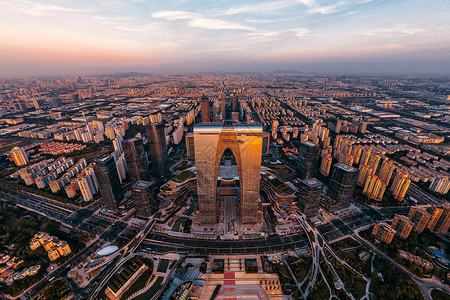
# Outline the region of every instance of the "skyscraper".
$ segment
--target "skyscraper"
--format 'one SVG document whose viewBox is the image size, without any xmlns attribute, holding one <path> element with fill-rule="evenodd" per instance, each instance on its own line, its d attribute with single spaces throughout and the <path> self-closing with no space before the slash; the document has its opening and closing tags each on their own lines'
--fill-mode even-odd
<svg viewBox="0 0 450 300">
<path fill-rule="evenodd" d="M 409 212 L 408 214 L 408 218 L 414 223 L 414 226 L 412 230 L 418 233 L 422 233 L 431 217 L 430 214 L 428 214 L 426 210 L 420 207 L 412 207 Z"/>
<path fill-rule="evenodd" d="M 154 182 L 144 181 L 140 180 L 133 184 L 132 189 L 132 197 L 131 197 L 135 207 L 137 215 L 143 217 L 150 217 L 155 210 L 156 212 L 156 205 L 152 187 L 153 187 Z"/>
<path fill-rule="evenodd" d="M 218 215 L 216 196 L 217 192 L 217 181 L 220 161 L 226 149 L 231 150 L 236 160 L 239 174 L 240 195 L 239 216 L 241 224 L 260 224 L 262 221 L 262 214 L 259 207 L 259 201 L 262 143 L 262 127 L 259 125 L 235 125 L 231 126 L 217 125 L 196 125 L 194 128 L 195 160 L 197 177 L 198 209 L 195 215 L 195 222 L 202 225 L 216 224 Z"/>
<path fill-rule="evenodd" d="M 95 176 L 97 179 L 99 189 L 102 196 L 105 208 L 115 211 L 117 211 L 120 202 L 123 198 L 123 193 L 122 188 L 114 159 L 110 154 L 94 160 L 94 168 Z"/>
<path fill-rule="evenodd" d="M 310 178 L 304 180 L 300 182 L 299 189 L 299 205 L 300 207 L 307 217 L 312 216 L 317 214 L 319 209 L 321 196 L 322 196 L 323 185 L 322 182 L 315 178 Z"/>
<path fill-rule="evenodd" d="M 220 103 L 220 112 L 225 119 L 226 98 L 226 96 L 224 92 L 221 92 L 219 97 Z"/>
<path fill-rule="evenodd" d="M 210 122 L 209 109 L 209 101 L 207 96 L 205 95 L 203 95 L 201 99 L 201 110 L 202 124 L 207 124 Z"/>
<path fill-rule="evenodd" d="M 408 238 L 409 235 L 414 225 L 414 223 L 407 217 L 403 215 L 398 215 L 396 214 L 392 223 L 392 227 L 396 232 L 396 233 L 400 238 L 404 239 Z"/>
<path fill-rule="evenodd" d="M 12 158 L 16 166 L 20 166 L 25 165 L 29 162 L 27 153 L 21 148 L 19 147 L 14 147 L 10 152 Z"/>
<path fill-rule="evenodd" d="M 299 150 L 297 165 L 297 171 L 299 179 L 304 179 L 311 178 L 315 176 L 317 172 L 317 166 L 320 153 L 320 146 L 310 141 L 305 141 L 300 143 Z"/>
<path fill-rule="evenodd" d="M 169 172 L 168 167 L 168 161 L 166 141 L 164 129 L 165 127 L 163 123 L 154 123 L 146 126 L 146 133 L 148 141 L 153 172 L 154 172 L 154 175 L 158 177 L 168 175 Z"/>
<path fill-rule="evenodd" d="M 131 183 L 135 183 L 136 181 L 149 179 L 148 176 L 148 160 L 146 152 L 145 152 L 142 139 L 137 137 L 136 137 L 123 141 L 123 147 L 124 153 L 129 175 Z"/>
<path fill-rule="evenodd" d="M 347 207 L 352 197 L 355 187 L 357 178 L 359 173 L 358 169 L 347 165 L 342 163 L 336 163 L 333 167 L 329 185 L 328 190 L 328 196 L 333 199 L 337 201 L 341 206 Z"/>
</svg>

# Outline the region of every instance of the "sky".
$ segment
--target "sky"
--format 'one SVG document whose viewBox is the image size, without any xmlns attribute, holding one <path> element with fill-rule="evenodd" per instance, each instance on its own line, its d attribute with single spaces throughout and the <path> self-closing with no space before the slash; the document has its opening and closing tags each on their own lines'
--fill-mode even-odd
<svg viewBox="0 0 450 300">
<path fill-rule="evenodd" d="M 444 0 L 218 0 L 201 1 L 197 0 L 81 0 L 73 1 L 51 0 L 0 0 L 0 78 L 48 75 L 83 75 L 122 72 L 188 73 L 195 72 L 268 72 L 280 70 L 345 74 L 450 74 L 450 0 Z"/>
</svg>

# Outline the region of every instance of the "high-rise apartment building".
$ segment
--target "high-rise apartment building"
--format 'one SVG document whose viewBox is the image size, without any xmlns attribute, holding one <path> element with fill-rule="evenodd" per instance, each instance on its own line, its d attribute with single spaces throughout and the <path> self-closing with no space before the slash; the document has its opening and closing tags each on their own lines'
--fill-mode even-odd
<svg viewBox="0 0 450 300">
<path fill-rule="evenodd" d="M 438 233 L 445 234 L 449 231 L 450 227 L 450 205 L 449 203 L 445 203 L 441 206 L 443 211 L 436 224 L 434 227 L 434 231 Z"/>
<path fill-rule="evenodd" d="M 381 157 L 377 154 L 370 156 L 367 164 L 372 170 L 371 174 L 370 175 L 374 176 L 376 172 L 379 164 L 379 162 L 381 159 Z"/>
<path fill-rule="evenodd" d="M 365 185 L 364 184 L 363 194 L 367 195 L 368 198 L 377 201 L 381 202 L 383 200 L 383 196 L 386 188 L 386 186 L 381 180 L 381 179 L 374 175 L 375 176 L 368 176 Z"/>
<path fill-rule="evenodd" d="M 156 205 L 154 196 L 153 191 L 154 182 L 144 181 L 140 180 L 132 185 L 132 194 L 131 198 L 134 204 L 136 211 L 136 215 L 143 217 L 151 217 L 152 213 L 156 211 Z"/>
<path fill-rule="evenodd" d="M 408 237 L 411 231 L 414 226 L 414 223 L 407 217 L 403 215 L 400 215 L 396 214 L 392 223 L 392 227 L 396 232 L 397 236 L 398 236 L 403 239 L 409 238 Z"/>
<path fill-rule="evenodd" d="M 418 233 L 422 233 L 431 217 L 424 208 L 418 207 L 419 206 L 415 207 L 412 207 L 409 212 L 408 214 L 408 218 L 414 223 L 413 231 L 417 232 Z"/>
<path fill-rule="evenodd" d="M 317 214 L 320 206 L 320 201 L 322 194 L 323 186 L 322 182 L 315 178 L 310 178 L 304 180 L 300 182 L 299 187 L 299 205 L 300 207 L 307 217 L 312 216 Z"/>
<path fill-rule="evenodd" d="M 431 211 L 430 214 L 430 219 L 427 225 L 427 228 L 433 231 L 443 212 L 444 211 L 443 208 L 439 207 L 433 206 Z"/>
<path fill-rule="evenodd" d="M 199 210 L 195 214 L 195 222 L 202 225 L 209 225 L 217 223 L 218 213 L 216 197 L 217 191 L 217 181 L 220 162 L 224 152 L 227 148 L 231 150 L 236 160 L 239 174 L 240 195 L 239 216 L 241 224 L 260 224 L 262 221 L 262 215 L 259 205 L 259 199 L 262 144 L 262 127 L 259 125 L 235 125 L 231 126 L 223 125 L 196 125 L 194 128 L 195 159 L 197 179 L 198 206 Z"/>
<path fill-rule="evenodd" d="M 396 231 L 390 227 L 387 223 L 383 222 L 379 222 L 377 221 L 374 226 L 372 233 L 378 241 L 385 242 L 385 243 L 390 244 L 392 241 L 396 233 Z"/>
<path fill-rule="evenodd" d="M 153 172 L 156 177 L 167 176 L 169 172 L 168 167 L 168 160 L 166 140 L 164 129 L 165 127 L 163 123 L 154 123 L 146 126 L 146 133 L 148 141 L 149 149 Z"/>
<path fill-rule="evenodd" d="M 362 147 L 358 145 L 354 145 L 352 151 L 351 156 L 353 156 L 353 163 L 355 164 L 359 164 L 360 159 L 362 154 Z"/>
<path fill-rule="evenodd" d="M 299 151 L 297 165 L 297 173 L 299 178 L 302 179 L 312 178 L 316 175 L 319 156 L 320 154 L 320 146 L 310 141 L 306 141 L 301 143 L 300 142 Z"/>
<path fill-rule="evenodd" d="M 27 153 L 21 148 L 19 147 L 14 147 L 10 152 L 10 154 L 16 166 L 20 166 L 28 164 L 29 161 Z"/>
<path fill-rule="evenodd" d="M 328 189 L 328 196 L 335 200 L 343 206 L 346 207 L 348 206 L 353 194 L 355 187 L 357 178 L 359 173 L 358 169 L 347 165 L 342 163 L 338 163 L 333 166 Z"/>
<path fill-rule="evenodd" d="M 395 165 L 390 161 L 387 159 L 385 159 L 382 164 L 380 169 L 379 176 L 379 177 L 385 185 L 388 185 L 389 183 L 394 170 L 396 169 Z"/>
<path fill-rule="evenodd" d="M 431 191 L 439 193 L 445 195 L 443 194 L 447 194 L 450 188 L 450 181 L 448 177 L 449 176 L 436 176 L 431 183 L 429 188 Z"/>
<path fill-rule="evenodd" d="M 394 197 L 396 199 L 399 201 L 403 201 L 405 195 L 411 182 L 411 181 L 408 177 L 408 173 L 404 171 L 400 170 L 398 170 L 396 175 L 391 186 L 390 190 Z"/>
<path fill-rule="evenodd" d="M 325 176 L 328 176 L 330 172 L 332 161 L 332 156 L 329 154 L 322 157 L 322 159 L 320 169 L 320 173 Z"/>
<path fill-rule="evenodd" d="M 369 160 L 371 153 L 371 149 L 369 148 L 364 148 L 362 151 L 361 157 L 360 160 L 360 165 L 368 165 Z"/>
<path fill-rule="evenodd" d="M 115 211 L 117 211 L 120 202 L 123 198 L 123 192 L 122 187 L 117 170 L 116 165 L 114 158 L 110 154 L 94 160 L 94 170 L 96 178 L 98 183 L 98 187 L 102 196 L 105 208 Z"/>
<path fill-rule="evenodd" d="M 359 168 L 360 172 L 359 173 L 356 184 L 361 187 L 364 187 L 366 183 L 367 178 L 369 177 L 372 172 L 372 168 L 367 165 L 360 165 Z"/>
<path fill-rule="evenodd" d="M 148 162 L 147 153 L 145 152 L 142 138 L 134 137 L 124 141 L 122 145 L 129 175 L 132 184 L 140 180 L 144 180 L 149 179 Z"/>
</svg>

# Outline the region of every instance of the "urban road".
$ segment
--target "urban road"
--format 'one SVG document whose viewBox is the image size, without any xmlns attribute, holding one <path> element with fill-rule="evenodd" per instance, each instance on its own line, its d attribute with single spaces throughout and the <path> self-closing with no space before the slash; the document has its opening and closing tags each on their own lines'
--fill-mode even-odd
<svg viewBox="0 0 450 300">
<path fill-rule="evenodd" d="M 297 234 L 290 236 L 283 237 L 275 236 L 270 236 L 266 239 L 244 240 L 232 240 L 228 241 L 218 240 L 199 240 L 179 238 L 158 233 L 152 233 L 141 244 L 143 248 L 161 251 L 159 252 L 173 251 L 191 253 L 218 254 L 259 253 L 291 249 L 307 246 L 308 240 L 304 234 Z"/>
</svg>

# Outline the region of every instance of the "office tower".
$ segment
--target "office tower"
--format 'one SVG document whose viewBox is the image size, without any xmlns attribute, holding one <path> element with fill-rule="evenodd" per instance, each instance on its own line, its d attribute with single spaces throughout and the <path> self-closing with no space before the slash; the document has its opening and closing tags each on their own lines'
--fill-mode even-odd
<svg viewBox="0 0 450 300">
<path fill-rule="evenodd" d="M 389 183 L 394 170 L 396 169 L 395 165 L 390 161 L 387 159 L 385 159 L 382 164 L 380 170 L 379 174 L 379 178 L 382 180 L 384 184 L 388 185 Z"/>
<path fill-rule="evenodd" d="M 269 153 L 270 139 L 270 133 L 268 132 L 263 132 L 262 135 L 262 154 L 266 154 Z"/>
<path fill-rule="evenodd" d="M 431 183 L 429 188 L 431 191 L 439 193 L 445 195 L 443 194 L 447 194 L 450 188 L 450 181 L 448 177 L 449 176 L 436 176 Z"/>
<path fill-rule="evenodd" d="M 396 199 L 399 201 L 403 201 L 405 195 L 407 191 L 411 181 L 408 177 L 408 173 L 404 171 L 400 170 L 398 170 L 396 175 L 391 186 L 390 190 L 394 197 Z"/>
<path fill-rule="evenodd" d="M 203 95 L 201 99 L 201 110 L 202 124 L 207 124 L 210 122 L 209 109 L 209 101 L 207 96 L 205 95 Z"/>
<path fill-rule="evenodd" d="M 224 118 L 225 116 L 226 101 L 226 97 L 225 93 L 221 92 L 219 96 L 220 106 L 220 112 L 223 116 Z"/>
<path fill-rule="evenodd" d="M 132 185 L 132 194 L 131 198 L 134 204 L 136 211 L 137 216 L 144 217 L 151 217 L 152 213 L 156 211 L 156 207 L 155 198 L 153 194 L 153 190 L 154 182 L 144 181 L 140 180 Z"/>
<path fill-rule="evenodd" d="M 368 165 L 370 154 L 371 156 L 371 149 L 369 148 L 364 148 L 362 151 L 361 157 L 360 160 L 360 165 Z"/>
<path fill-rule="evenodd" d="M 332 157 L 330 154 L 326 154 L 328 155 L 322 157 L 322 159 L 320 169 L 320 173 L 325 176 L 328 176 L 330 172 L 332 161 Z"/>
<path fill-rule="evenodd" d="M 14 147 L 10 152 L 10 154 L 16 166 L 20 166 L 28 164 L 29 161 L 27 153 L 21 148 L 19 147 Z"/>
<path fill-rule="evenodd" d="M 379 162 L 381 159 L 381 157 L 377 154 L 370 156 L 367 164 L 372 170 L 371 174 L 370 175 L 374 176 L 376 172 L 379 164 Z"/>
<path fill-rule="evenodd" d="M 360 171 L 358 177 L 356 184 L 361 187 L 364 187 L 368 178 L 372 172 L 372 168 L 371 168 L 367 165 L 360 165 L 359 168 Z"/>
<path fill-rule="evenodd" d="M 420 207 L 412 207 L 409 212 L 408 214 L 408 218 L 414 223 L 413 231 L 417 232 L 418 233 L 422 233 L 431 217 L 430 214 L 428 214 L 426 210 Z"/>
<path fill-rule="evenodd" d="M 387 223 L 377 221 L 374 226 L 372 233 L 375 237 L 378 240 L 382 242 L 389 244 L 391 243 L 396 233 L 396 231 L 390 227 Z"/>
<path fill-rule="evenodd" d="M 116 164 L 114 158 L 110 154 L 94 160 L 94 168 L 95 176 L 97 180 L 99 189 L 102 196 L 105 208 L 115 211 L 117 211 L 119 205 L 123 198 L 123 194 L 122 187 L 117 171 Z"/>
<path fill-rule="evenodd" d="M 403 239 L 407 239 L 409 235 L 414 225 L 414 224 L 408 217 L 401 215 L 396 214 L 392 223 L 392 227 L 396 232 L 397 236 L 398 236 Z"/>
<path fill-rule="evenodd" d="M 444 210 L 442 210 L 444 209 L 439 207 L 433 206 L 430 214 L 431 216 L 429 221 L 427 225 L 427 228 L 433 231 Z"/>
<path fill-rule="evenodd" d="M 310 178 L 304 180 L 300 182 L 299 187 L 299 206 L 301 210 L 305 213 L 305 215 L 309 217 L 317 214 L 319 209 L 321 196 L 322 196 L 323 185 L 322 182 L 315 178 Z"/>
<path fill-rule="evenodd" d="M 231 104 L 232 112 L 237 112 L 238 110 L 238 105 L 237 107 L 238 103 L 237 98 L 236 96 L 231 96 Z"/>
<path fill-rule="evenodd" d="M 363 193 L 363 194 L 367 195 L 369 199 L 372 199 L 380 202 L 383 200 L 383 196 L 386 188 L 386 186 L 381 180 L 381 179 L 376 176 L 368 176 L 364 186 Z"/>
<path fill-rule="evenodd" d="M 146 132 L 150 153 L 151 162 L 154 175 L 158 177 L 168 175 L 169 172 L 168 167 L 168 161 L 166 141 L 164 129 L 165 128 L 164 124 L 160 123 L 154 123 L 146 126 Z"/>
<path fill-rule="evenodd" d="M 434 231 L 445 235 L 449 231 L 450 225 L 450 204 L 448 203 L 444 203 L 442 206 L 443 211 L 434 228 Z"/>
<path fill-rule="evenodd" d="M 355 188 L 357 178 L 359 173 L 358 169 L 347 165 L 342 163 L 338 163 L 333 166 L 328 189 L 328 196 L 333 199 L 337 201 L 340 205 L 345 207 L 349 206 L 349 203 L 352 198 L 353 193 Z"/>
<path fill-rule="evenodd" d="M 124 154 L 131 183 L 141 180 L 149 179 L 148 165 L 148 161 L 147 154 L 144 149 L 143 142 L 141 138 L 134 137 L 124 141 L 122 145 L 123 145 Z"/>
<path fill-rule="evenodd" d="M 194 127 L 195 160 L 197 177 L 198 209 L 195 215 L 195 222 L 205 226 L 217 223 L 217 203 L 216 199 L 217 189 L 217 181 L 220 161 L 223 154 L 227 148 L 231 150 L 235 157 L 239 173 L 240 197 L 239 216 L 241 224 L 260 224 L 262 221 L 262 214 L 259 208 L 260 175 L 261 167 L 262 139 L 262 127 L 259 125 L 235 125 L 231 126 L 215 125 L 198 125 Z"/>
<path fill-rule="evenodd" d="M 218 123 L 222 121 L 222 115 L 220 109 L 221 111 L 220 101 L 219 99 L 215 99 L 213 105 L 213 121 L 214 123 Z"/>
<path fill-rule="evenodd" d="M 195 155 L 194 142 L 194 134 L 192 133 L 187 133 L 186 136 L 186 155 L 189 160 L 193 160 Z"/>
<path fill-rule="evenodd" d="M 306 141 L 301 143 L 300 142 L 297 164 L 297 174 L 300 179 L 304 179 L 311 178 L 315 176 L 317 172 L 317 166 L 320 153 L 320 146 L 310 141 Z"/>
</svg>

